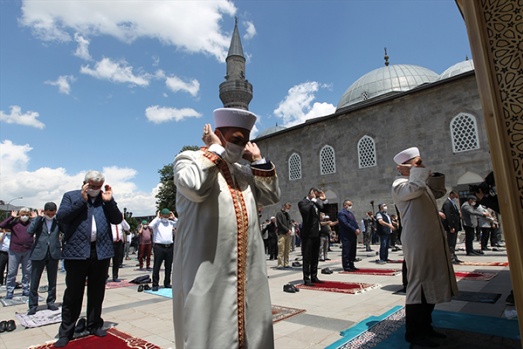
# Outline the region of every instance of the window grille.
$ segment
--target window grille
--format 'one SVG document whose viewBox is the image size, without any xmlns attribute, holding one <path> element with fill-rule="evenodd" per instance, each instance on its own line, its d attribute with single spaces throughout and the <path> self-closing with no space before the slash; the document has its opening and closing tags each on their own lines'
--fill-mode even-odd
<svg viewBox="0 0 523 349">
<path fill-rule="evenodd" d="M 376 157 L 375 142 L 371 137 L 367 136 L 363 136 L 358 143 L 358 156 L 359 168 L 365 168 L 372 167 L 376 166 Z"/>
<path fill-rule="evenodd" d="M 334 150 L 331 146 L 327 145 L 326 145 L 321 149 L 320 154 L 320 171 L 321 175 L 336 173 L 335 158 L 335 154 Z"/>
<path fill-rule="evenodd" d="M 297 154 L 295 153 L 290 156 L 288 165 L 289 175 L 289 180 L 296 180 L 301 179 L 301 157 Z"/>
<path fill-rule="evenodd" d="M 452 142 L 453 152 L 456 153 L 479 149 L 479 140 L 478 136 L 477 125 L 475 117 L 469 114 L 461 113 L 455 117 L 451 120 L 450 125 L 450 129 Z"/>
</svg>

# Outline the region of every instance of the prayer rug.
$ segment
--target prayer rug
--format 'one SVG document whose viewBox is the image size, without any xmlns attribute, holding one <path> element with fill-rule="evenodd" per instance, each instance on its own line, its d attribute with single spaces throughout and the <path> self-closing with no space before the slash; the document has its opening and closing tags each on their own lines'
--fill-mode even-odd
<svg viewBox="0 0 523 349">
<path fill-rule="evenodd" d="M 452 300 L 465 301 L 469 302 L 490 303 L 495 303 L 500 298 L 501 294 L 497 293 L 477 292 L 463 291 L 459 291 L 458 296 L 452 297 Z"/>
<path fill-rule="evenodd" d="M 358 270 L 352 271 L 341 271 L 340 274 L 357 274 L 372 275 L 393 276 L 400 274 L 401 274 L 401 270 L 391 269 L 368 268 L 367 268 L 358 268 Z"/>
<path fill-rule="evenodd" d="M 54 311 L 47 309 L 38 311 L 33 315 L 28 315 L 25 313 L 15 313 L 15 315 L 21 325 L 27 328 L 33 328 L 47 325 L 61 322 L 61 309 Z"/>
<path fill-rule="evenodd" d="M 461 272 L 455 271 L 455 276 L 458 281 L 463 279 L 467 280 L 488 281 L 495 277 L 497 273 L 475 272 Z"/>
<path fill-rule="evenodd" d="M 143 292 L 146 293 L 164 297 L 168 298 L 172 298 L 172 289 L 168 288 L 161 288 L 157 291 L 148 290 Z"/>
<path fill-rule="evenodd" d="M 478 262 L 464 261 L 460 263 L 459 264 L 459 265 L 472 266 L 504 266 L 502 267 L 508 266 L 509 263 L 507 262 Z"/>
<path fill-rule="evenodd" d="M 301 284 L 296 285 L 297 288 L 311 290 L 324 291 L 344 293 L 350 294 L 354 294 L 361 293 L 368 290 L 380 287 L 380 285 L 376 284 L 361 283 L 351 282 L 327 281 L 323 281 L 322 283 L 317 283 L 312 286 L 308 286 Z"/>
<path fill-rule="evenodd" d="M 291 317 L 302 313 L 306 311 L 305 309 L 299 309 L 287 307 L 282 306 L 272 305 L 272 309 L 273 323 L 274 323 L 287 319 Z"/>
<path fill-rule="evenodd" d="M 403 263 L 403 259 L 399 259 L 397 260 L 388 260 L 387 263 Z"/>
<path fill-rule="evenodd" d="M 92 335 L 85 336 L 73 339 L 67 344 L 67 349 L 83 349 L 87 348 L 106 349 L 162 349 L 158 346 L 139 338 L 134 337 L 126 333 L 120 331 L 114 328 L 109 328 L 107 331 L 107 336 L 103 337 L 99 337 Z M 33 346 L 29 349 L 54 349 L 54 341 L 43 345 Z"/>
<path fill-rule="evenodd" d="M 9 299 L 1 298 L 0 301 L 4 307 L 17 305 L 26 304 L 28 301 L 29 297 L 27 296 L 23 296 L 19 295 L 21 296 L 15 296 L 11 299 Z M 44 300 L 43 298 L 39 296 L 38 298 L 39 302 L 42 302 Z"/>
<path fill-rule="evenodd" d="M 518 321 L 475 315 L 434 310 L 433 315 L 433 326 L 439 331 L 447 335 L 447 339 L 435 339 L 442 349 L 455 349 L 464 348 L 487 349 L 497 348 L 512 349 L 521 349 Z M 326 347 L 326 349 L 402 349 L 409 348 L 409 344 L 404 340 L 405 328 L 404 307 L 397 306 L 380 316 L 373 316 L 366 319 L 346 330 L 339 332 L 343 338 Z"/>
<path fill-rule="evenodd" d="M 125 287 L 131 286 L 135 286 L 136 285 L 125 280 L 121 280 L 121 282 L 116 282 L 108 281 L 105 286 L 106 289 L 111 289 Z"/>
</svg>

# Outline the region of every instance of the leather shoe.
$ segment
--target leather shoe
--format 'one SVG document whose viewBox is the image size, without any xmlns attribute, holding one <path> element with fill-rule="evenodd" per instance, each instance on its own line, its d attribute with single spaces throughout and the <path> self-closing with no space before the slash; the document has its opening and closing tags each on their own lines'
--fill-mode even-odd
<svg viewBox="0 0 523 349">
<path fill-rule="evenodd" d="M 153 286 L 152 289 L 153 292 L 157 292 L 159 290 L 159 286 Z"/>
<path fill-rule="evenodd" d="M 332 274 L 332 271 L 328 268 L 323 268 L 321 271 L 322 274 Z"/>
<path fill-rule="evenodd" d="M 103 337 L 107 335 L 107 331 L 101 327 L 90 331 L 91 334 L 98 337 Z"/>
<path fill-rule="evenodd" d="M 67 337 L 61 337 L 54 343 L 54 347 L 65 347 L 68 343 L 70 339 Z"/>
<path fill-rule="evenodd" d="M 14 320 L 9 320 L 8 322 L 7 320 L 6 331 L 10 332 L 15 330 L 16 329 L 16 325 Z"/>
<path fill-rule="evenodd" d="M 30 315 L 35 315 L 37 311 L 37 308 L 35 307 L 31 307 L 27 313 L 27 315 L 32 316 Z"/>
<path fill-rule="evenodd" d="M 7 321 L 0 321 L 0 333 L 5 332 L 6 330 L 7 325 Z"/>
<path fill-rule="evenodd" d="M 295 291 L 295 292 L 299 292 L 300 291 L 299 288 L 298 288 L 294 285 L 291 284 L 291 285 Z"/>
<path fill-rule="evenodd" d="M 446 337 L 448 336 L 443 333 L 436 331 L 433 329 L 430 330 L 424 333 L 425 336 L 431 338 L 448 338 Z"/>
<path fill-rule="evenodd" d="M 304 280 L 304 285 L 309 286 L 314 286 L 314 284 L 309 280 Z"/>
<path fill-rule="evenodd" d="M 52 311 L 56 311 L 60 309 L 54 304 L 48 304 L 47 308 Z"/>
<path fill-rule="evenodd" d="M 117 278 L 113 278 L 112 280 L 113 282 L 117 282 L 117 283 L 121 282 L 121 279 Z"/>
<path fill-rule="evenodd" d="M 139 292 L 143 292 L 144 290 L 144 285 L 139 285 L 137 291 Z"/>
<path fill-rule="evenodd" d="M 77 322 L 77 323 L 75 327 L 75 333 L 80 333 L 85 331 L 86 327 L 86 319 L 84 318 L 80 318 Z M 61 338 L 65 338 L 67 337 L 63 337 Z"/>
<path fill-rule="evenodd" d="M 170 284 L 166 285 L 164 285 L 164 288 L 167 288 L 172 289 L 172 285 Z"/>
<path fill-rule="evenodd" d="M 145 291 L 150 290 L 151 290 L 151 288 L 148 284 L 144 284 L 146 285 L 143 285 L 143 290 L 147 290 Z"/>
<path fill-rule="evenodd" d="M 313 283 L 323 283 L 325 282 L 321 280 L 316 277 L 317 278 L 312 278 L 311 281 Z"/>
<path fill-rule="evenodd" d="M 294 293 L 296 292 L 294 286 L 290 284 L 287 284 L 283 286 L 283 291 L 289 293 Z"/>
</svg>

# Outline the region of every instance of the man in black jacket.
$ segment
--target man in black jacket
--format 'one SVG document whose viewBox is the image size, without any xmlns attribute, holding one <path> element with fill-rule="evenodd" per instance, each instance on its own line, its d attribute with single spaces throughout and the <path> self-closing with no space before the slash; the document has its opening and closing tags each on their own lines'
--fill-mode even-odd
<svg viewBox="0 0 523 349">
<path fill-rule="evenodd" d="M 299 210 L 303 220 L 302 227 L 300 234 L 302 241 L 303 267 L 303 274 L 304 284 L 310 286 L 316 283 L 321 283 L 322 281 L 318 279 L 317 274 L 319 256 L 320 232 L 320 223 L 319 212 L 323 211 L 326 198 L 324 192 L 315 188 L 311 188 L 307 196 L 298 203 Z"/>
<path fill-rule="evenodd" d="M 38 305 L 38 288 L 44 267 L 47 273 L 48 285 L 47 308 L 53 311 L 59 310 L 55 304 L 56 298 L 56 286 L 58 265 L 61 255 L 60 243 L 59 239 L 61 231 L 59 226 L 55 217 L 57 209 L 56 203 L 48 202 L 44 206 L 44 210 L 39 210 L 37 215 L 31 222 L 27 230 L 28 234 L 34 235 L 34 243 L 29 257 L 32 263 L 29 302 L 29 310 L 27 315 L 35 315 Z"/>
<path fill-rule="evenodd" d="M 454 200 L 458 199 L 459 197 L 455 191 L 451 191 L 448 197 L 443 204 L 441 210 L 444 214 L 445 218 L 443 221 L 443 225 L 447 233 L 447 240 L 452 257 L 452 263 L 457 264 L 462 263 L 457 257 L 455 252 L 455 248 L 457 240 L 457 236 L 459 232 L 462 228 L 461 225 L 461 221 L 460 212 L 458 206 Z"/>
</svg>

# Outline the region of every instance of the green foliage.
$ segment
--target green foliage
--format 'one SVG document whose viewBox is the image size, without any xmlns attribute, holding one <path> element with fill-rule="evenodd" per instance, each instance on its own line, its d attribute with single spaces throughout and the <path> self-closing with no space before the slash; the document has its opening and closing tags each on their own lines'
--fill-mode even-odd
<svg viewBox="0 0 523 349">
<path fill-rule="evenodd" d="M 174 183 L 174 171 L 173 167 L 174 163 L 169 163 L 159 170 L 161 187 L 160 187 L 156 197 L 157 210 L 162 210 L 160 209 L 167 208 L 176 213 L 176 206 L 175 202 L 176 198 L 176 187 Z M 188 150 L 197 150 L 200 148 L 197 146 L 184 146 L 180 152 Z"/>
</svg>

